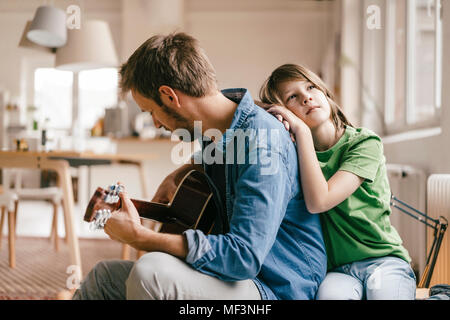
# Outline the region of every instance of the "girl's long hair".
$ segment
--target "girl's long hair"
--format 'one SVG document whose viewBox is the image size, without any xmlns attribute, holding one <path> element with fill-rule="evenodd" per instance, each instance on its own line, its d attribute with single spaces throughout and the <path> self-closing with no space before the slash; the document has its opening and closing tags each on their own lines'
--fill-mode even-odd
<svg viewBox="0 0 450 320">
<path fill-rule="evenodd" d="M 303 66 L 294 64 L 284 64 L 274 70 L 268 79 L 267 78 L 260 89 L 259 96 L 262 103 L 269 104 L 284 105 L 278 91 L 278 85 L 283 82 L 288 81 L 308 81 L 314 85 L 318 89 L 324 93 L 331 107 L 331 114 L 330 116 L 337 133 L 340 128 L 345 128 L 346 125 L 354 127 L 347 118 L 339 106 L 335 101 L 333 95 L 322 80 L 315 73 Z"/>
</svg>

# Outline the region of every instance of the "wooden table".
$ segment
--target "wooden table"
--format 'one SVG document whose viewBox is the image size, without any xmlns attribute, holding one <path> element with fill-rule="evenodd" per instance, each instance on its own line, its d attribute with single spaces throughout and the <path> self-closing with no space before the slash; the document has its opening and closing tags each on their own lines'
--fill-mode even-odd
<svg viewBox="0 0 450 320">
<path fill-rule="evenodd" d="M 142 196 L 145 198 L 149 197 L 148 190 L 143 163 L 145 161 L 157 159 L 159 155 L 153 154 L 99 154 L 91 152 L 58 151 L 44 153 L 51 159 L 58 160 L 68 160 L 69 166 L 73 167 L 86 166 L 103 165 L 117 163 L 137 165 L 139 171 L 139 175 L 141 179 Z"/>
<path fill-rule="evenodd" d="M 79 273 L 79 278 L 81 281 L 82 275 L 81 260 L 78 239 L 74 227 L 74 204 L 73 189 L 70 171 L 70 166 L 92 165 L 114 163 L 126 163 L 138 165 L 140 172 L 142 192 L 144 197 L 148 197 L 145 176 L 142 162 L 146 160 L 151 160 L 157 158 L 157 155 L 151 154 L 128 155 L 114 154 L 98 154 L 91 152 L 61 151 L 40 152 L 36 151 L 0 151 L 0 168 L 21 168 L 51 170 L 56 171 L 58 178 L 58 183 L 63 193 L 63 206 L 66 228 L 66 233 L 70 254 L 70 260 L 71 264 L 77 266 Z M 122 253 L 123 258 L 127 256 L 127 249 L 125 246 Z"/>
</svg>

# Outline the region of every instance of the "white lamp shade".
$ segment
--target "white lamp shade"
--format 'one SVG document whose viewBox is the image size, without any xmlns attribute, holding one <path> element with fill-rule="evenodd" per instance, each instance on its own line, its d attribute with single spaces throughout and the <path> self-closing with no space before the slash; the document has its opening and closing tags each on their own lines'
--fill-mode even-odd
<svg viewBox="0 0 450 320">
<path fill-rule="evenodd" d="M 54 54 L 54 48 L 39 45 L 35 43 L 28 40 L 27 35 L 28 32 L 31 25 L 32 20 L 28 20 L 26 23 L 25 27 L 19 42 L 19 47 L 23 48 L 32 49 L 33 54 L 37 52 L 37 51 L 44 52 L 48 54 Z"/>
<path fill-rule="evenodd" d="M 27 39 L 42 46 L 53 48 L 57 48 L 63 46 L 67 41 L 66 15 L 63 10 L 49 6 L 42 6 L 37 9 L 34 17 L 27 34 Z"/>
<path fill-rule="evenodd" d="M 114 44 L 108 24 L 104 21 L 98 20 L 90 20 L 82 23 L 80 29 L 73 29 L 68 31 L 68 40 L 65 46 L 57 50 L 55 62 L 56 68 L 66 70 L 77 72 L 83 70 L 110 67 L 114 67 L 118 65 L 118 60 Z"/>
</svg>

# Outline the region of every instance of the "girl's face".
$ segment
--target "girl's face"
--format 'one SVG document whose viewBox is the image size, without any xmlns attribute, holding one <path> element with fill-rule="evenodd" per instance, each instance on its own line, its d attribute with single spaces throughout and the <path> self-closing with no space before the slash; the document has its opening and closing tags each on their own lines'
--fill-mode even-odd
<svg viewBox="0 0 450 320">
<path fill-rule="evenodd" d="M 286 81 L 279 84 L 277 88 L 280 96 L 285 106 L 300 118 L 311 129 L 317 127 L 330 119 L 331 111 L 330 105 L 324 93 L 313 85 L 312 83 L 306 80 L 295 80 L 291 81 Z"/>
</svg>

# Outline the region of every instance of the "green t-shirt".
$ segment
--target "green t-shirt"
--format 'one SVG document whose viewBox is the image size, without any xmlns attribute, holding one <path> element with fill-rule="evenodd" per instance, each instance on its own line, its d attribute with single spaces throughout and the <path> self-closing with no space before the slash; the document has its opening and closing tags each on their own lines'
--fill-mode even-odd
<svg viewBox="0 0 450 320">
<path fill-rule="evenodd" d="M 380 138 L 368 129 L 347 126 L 344 134 L 334 146 L 324 152 L 316 152 L 323 173 L 327 181 L 339 170 L 351 172 L 365 179 L 355 192 L 341 203 L 327 212 L 320 214 L 323 231 L 324 240 L 328 258 L 328 271 L 344 264 L 365 259 L 390 255 L 398 256 L 408 262 L 411 260 L 407 251 L 402 245 L 402 240 L 397 232 L 390 222 L 389 216 L 391 212 L 390 203 L 391 194 L 386 169 L 382 143 Z"/>
</svg>

